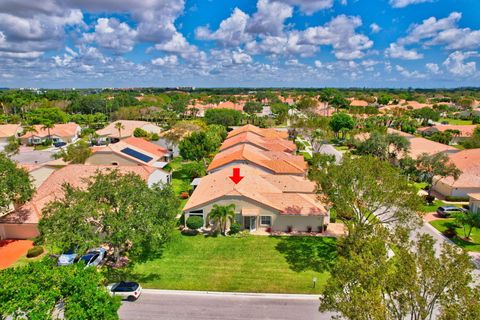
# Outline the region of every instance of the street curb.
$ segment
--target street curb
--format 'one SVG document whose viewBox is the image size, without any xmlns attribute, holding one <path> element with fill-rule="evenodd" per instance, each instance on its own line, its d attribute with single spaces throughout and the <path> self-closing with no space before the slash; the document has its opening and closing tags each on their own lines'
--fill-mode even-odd
<svg viewBox="0 0 480 320">
<path fill-rule="evenodd" d="M 319 295 L 309 294 L 288 294 L 266 293 L 258 293 L 236 292 L 227 292 L 205 291 L 172 290 L 152 289 L 142 289 L 142 293 L 163 295 L 200 295 L 198 296 L 206 295 L 210 296 L 237 297 L 244 297 L 246 298 L 250 297 L 270 299 L 280 299 L 303 300 L 317 300 L 319 297 Z"/>
</svg>

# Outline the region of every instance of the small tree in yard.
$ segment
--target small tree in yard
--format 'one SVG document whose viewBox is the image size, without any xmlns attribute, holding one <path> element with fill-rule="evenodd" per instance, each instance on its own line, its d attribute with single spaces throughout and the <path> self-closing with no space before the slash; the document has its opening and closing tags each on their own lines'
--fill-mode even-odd
<svg viewBox="0 0 480 320">
<path fill-rule="evenodd" d="M 18 154 L 20 145 L 20 141 L 16 136 L 12 136 L 7 138 L 7 144 L 4 148 L 4 150 L 7 154 L 12 155 Z"/>
<path fill-rule="evenodd" d="M 235 207 L 234 203 L 229 205 L 223 206 L 217 205 L 213 205 L 213 207 L 208 216 L 210 220 L 211 219 L 214 220 L 216 225 L 222 235 L 225 235 L 227 222 L 229 221 L 232 222 L 235 216 Z"/>
<path fill-rule="evenodd" d="M 391 319 L 400 320 L 409 319 L 422 320 L 439 319 L 444 320 L 459 319 L 480 319 L 480 288 L 472 285 L 472 273 L 474 268 L 468 255 L 454 246 L 444 243 L 439 256 L 434 247 L 435 240 L 428 235 L 422 235 L 414 242 L 409 240 L 408 233 L 401 231 L 391 234 L 384 228 L 378 228 L 372 233 L 365 234 L 349 242 L 348 246 L 341 253 L 331 271 L 331 275 L 320 299 L 320 311 L 332 311 L 338 314 L 334 319 L 369 320 L 380 320 Z M 393 249 L 394 255 L 389 254 L 389 247 Z M 345 244 L 340 242 L 340 247 L 344 248 Z"/>
<path fill-rule="evenodd" d="M 64 161 L 73 163 L 74 164 L 83 164 L 91 156 L 92 152 L 88 144 L 84 140 L 80 140 L 74 144 L 68 145 L 66 149 L 62 149 L 62 151 L 56 154 L 55 157 L 62 158 Z"/>
<path fill-rule="evenodd" d="M 20 205 L 30 200 L 35 190 L 28 173 L 25 169 L 20 168 L 4 154 L 0 152 L 0 214 L 9 208 L 10 205 Z"/>
<path fill-rule="evenodd" d="M 158 253 L 162 246 L 168 238 L 174 225 L 175 216 L 178 210 L 178 200 L 169 186 L 156 185 L 151 188 L 137 175 L 131 173 L 123 175 L 116 170 L 106 173 L 100 173 L 88 180 L 86 189 L 76 188 L 69 185 L 64 185 L 65 196 L 52 202 L 43 210 L 43 217 L 39 225 L 42 237 L 50 244 L 61 249 L 67 249 L 75 245 L 81 251 L 104 244 L 108 245 L 112 250 L 114 262 L 118 263 L 121 256 L 128 253 L 129 257 L 138 258 Z"/>
<path fill-rule="evenodd" d="M 438 153 L 433 155 L 429 155 L 425 153 L 420 155 L 417 159 L 417 165 L 418 175 L 421 180 L 431 185 L 428 191 L 428 194 L 430 197 L 434 187 L 442 178 L 452 177 L 456 180 L 460 176 L 461 172 L 454 164 L 449 162 L 449 159 L 447 155 L 443 153 Z M 435 177 L 439 177 L 435 181 L 434 180 Z"/>
<path fill-rule="evenodd" d="M 118 138 L 121 139 L 121 132 L 124 128 L 125 129 L 124 125 L 119 121 L 115 123 L 114 128 L 118 130 L 118 136 L 119 134 Z"/>
<path fill-rule="evenodd" d="M 343 138 L 345 135 L 345 130 L 349 130 L 353 129 L 355 125 L 355 121 L 354 120 L 349 114 L 343 113 L 335 113 L 332 117 L 330 122 L 329 123 L 330 126 L 332 130 L 337 136 L 341 131 Z"/>
<path fill-rule="evenodd" d="M 471 232 L 472 232 L 474 228 L 480 228 L 480 211 L 475 212 L 471 211 L 469 211 L 465 213 L 460 213 L 455 215 L 455 221 L 456 223 L 461 225 L 463 229 L 464 236 L 466 239 L 470 239 Z"/>
</svg>

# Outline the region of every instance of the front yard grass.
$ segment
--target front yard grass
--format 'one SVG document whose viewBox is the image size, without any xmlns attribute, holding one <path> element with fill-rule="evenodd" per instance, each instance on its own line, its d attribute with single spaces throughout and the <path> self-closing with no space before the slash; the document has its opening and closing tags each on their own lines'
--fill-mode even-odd
<svg viewBox="0 0 480 320">
<path fill-rule="evenodd" d="M 472 125 L 472 121 L 473 120 L 452 119 L 454 118 L 441 118 L 437 121 L 440 122 L 440 123 L 446 121 L 451 125 Z"/>
<path fill-rule="evenodd" d="M 436 212 L 437 208 L 441 206 L 452 206 L 452 205 L 456 206 L 461 207 L 461 205 L 449 204 L 446 203 L 440 200 L 435 200 L 433 203 L 433 205 L 423 204 L 420 209 L 421 212 L 429 213 L 432 212 Z"/>
<path fill-rule="evenodd" d="M 329 276 L 328 267 L 336 260 L 336 239 L 321 237 L 276 237 L 262 236 L 226 237 L 185 236 L 176 231 L 172 239 L 166 246 L 163 254 L 160 258 L 136 265 L 132 274 L 133 280 L 139 281 L 143 287 L 148 288 L 186 290 L 248 292 L 297 293 L 316 294 L 320 293 Z M 314 277 L 318 278 L 316 287 L 312 289 L 312 281 Z"/>
<path fill-rule="evenodd" d="M 462 226 L 456 224 L 454 219 L 443 219 L 439 220 L 435 220 L 430 222 L 431 225 L 439 231 L 443 232 L 450 227 L 456 228 L 457 236 L 451 239 L 454 243 L 468 251 L 480 252 L 480 230 L 475 228 L 471 234 L 471 240 L 469 241 L 463 239 L 464 235 Z"/>
</svg>

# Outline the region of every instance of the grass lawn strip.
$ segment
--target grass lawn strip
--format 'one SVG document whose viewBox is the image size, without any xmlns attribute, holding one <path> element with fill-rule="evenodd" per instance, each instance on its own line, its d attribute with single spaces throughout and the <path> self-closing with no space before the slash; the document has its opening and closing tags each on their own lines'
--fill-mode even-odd
<svg viewBox="0 0 480 320">
<path fill-rule="evenodd" d="M 225 237 L 184 236 L 176 232 L 171 242 L 167 245 L 161 258 L 136 265 L 132 276 L 146 288 L 189 290 L 224 291 L 239 292 L 304 293 L 308 294 L 319 293 L 329 276 L 326 270 L 336 257 L 336 242 L 335 238 L 313 237 L 281 237 L 249 236 L 241 238 Z M 312 289 L 312 280 L 315 276 L 317 280 L 317 287 Z"/>
<path fill-rule="evenodd" d="M 452 226 L 454 227 L 457 233 L 457 237 L 451 239 L 454 243 L 468 251 L 480 252 L 480 230 L 475 228 L 473 229 L 470 237 L 472 241 L 467 241 L 463 239 L 464 235 L 463 229 L 461 225 L 457 225 L 453 219 L 443 219 L 439 220 L 435 220 L 430 222 L 431 225 L 439 231 L 442 232 Z"/>
</svg>

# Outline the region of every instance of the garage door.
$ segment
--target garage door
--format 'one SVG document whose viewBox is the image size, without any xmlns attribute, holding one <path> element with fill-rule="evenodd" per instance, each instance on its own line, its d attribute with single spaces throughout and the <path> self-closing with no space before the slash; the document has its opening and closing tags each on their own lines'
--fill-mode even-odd
<svg viewBox="0 0 480 320">
<path fill-rule="evenodd" d="M 0 238 L 5 239 L 28 239 L 33 238 L 39 235 L 37 224 L 23 224 L 19 225 L 15 224 L 2 224 L 0 227 Z"/>
</svg>

